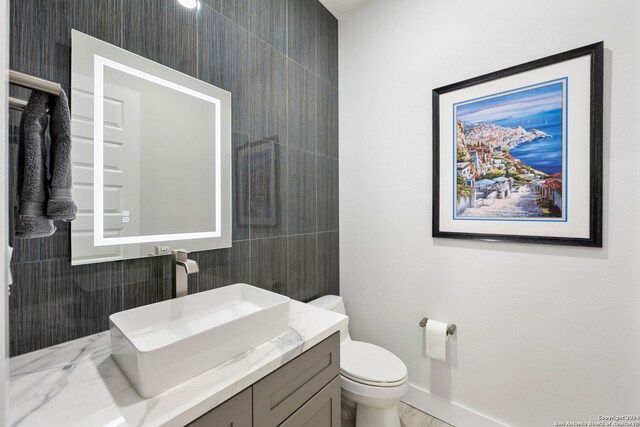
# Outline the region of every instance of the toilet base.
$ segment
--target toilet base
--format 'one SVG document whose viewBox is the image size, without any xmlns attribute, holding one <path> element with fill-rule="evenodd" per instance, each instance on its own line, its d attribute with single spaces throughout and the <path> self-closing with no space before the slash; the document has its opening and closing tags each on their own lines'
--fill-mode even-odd
<svg viewBox="0 0 640 427">
<path fill-rule="evenodd" d="M 357 410 L 356 422 L 355 427 L 401 427 L 398 411 L 396 407 L 379 408 L 368 406 L 358 405 Z"/>
<path fill-rule="evenodd" d="M 342 427 L 355 427 L 356 413 L 356 403 L 350 400 L 345 398 L 344 395 L 341 398 L 341 418 L 342 424 L 341 422 Z"/>
<path fill-rule="evenodd" d="M 341 423 L 342 427 L 401 427 L 397 406 L 400 402 L 400 397 L 387 399 L 374 399 L 360 395 L 355 394 L 343 389 L 342 392 L 342 406 Z"/>
</svg>

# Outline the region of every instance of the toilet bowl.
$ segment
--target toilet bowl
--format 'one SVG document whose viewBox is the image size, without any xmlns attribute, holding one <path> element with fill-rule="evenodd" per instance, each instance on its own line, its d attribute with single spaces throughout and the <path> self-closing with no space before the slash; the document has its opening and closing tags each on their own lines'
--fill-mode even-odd
<svg viewBox="0 0 640 427">
<path fill-rule="evenodd" d="M 341 345 L 340 376 L 342 391 L 342 419 L 347 423 L 351 423 L 355 417 L 355 427 L 400 427 L 399 415 L 397 411 L 397 406 L 404 395 L 408 390 L 408 379 L 406 365 L 396 356 L 388 350 L 373 344 L 351 340 L 347 326 L 341 329 Z M 312 301 L 308 304 L 344 314 L 346 315 L 342 297 L 330 295 Z"/>
</svg>

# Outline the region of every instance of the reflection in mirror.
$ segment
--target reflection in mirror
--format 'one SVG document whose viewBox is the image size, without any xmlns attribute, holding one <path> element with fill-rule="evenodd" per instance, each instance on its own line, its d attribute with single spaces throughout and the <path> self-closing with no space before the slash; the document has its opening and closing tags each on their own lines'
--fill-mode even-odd
<svg viewBox="0 0 640 427">
<path fill-rule="evenodd" d="M 80 264 L 163 254 L 179 247 L 189 250 L 213 249 L 231 246 L 230 151 L 230 94 L 218 88 L 78 32 L 74 31 L 72 38 L 72 114 L 74 193 L 80 209 L 78 219 L 72 228 L 72 264 Z"/>
</svg>

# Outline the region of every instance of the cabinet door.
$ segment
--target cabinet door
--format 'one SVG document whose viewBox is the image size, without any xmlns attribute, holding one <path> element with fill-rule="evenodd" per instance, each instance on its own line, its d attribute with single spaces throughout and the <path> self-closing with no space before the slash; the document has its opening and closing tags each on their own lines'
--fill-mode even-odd
<svg viewBox="0 0 640 427">
<path fill-rule="evenodd" d="M 258 382 L 253 387 L 253 427 L 274 427 L 279 425 L 339 374 L 340 354 L 340 338 L 338 332 L 300 355 Z"/>
<path fill-rule="evenodd" d="M 251 389 L 250 387 L 202 416 L 191 423 L 186 427 L 252 427 L 251 401 L 252 399 Z"/>
<path fill-rule="evenodd" d="M 340 427 L 340 409 L 341 399 L 340 378 L 336 377 L 318 393 L 283 423 L 279 427 Z"/>
</svg>

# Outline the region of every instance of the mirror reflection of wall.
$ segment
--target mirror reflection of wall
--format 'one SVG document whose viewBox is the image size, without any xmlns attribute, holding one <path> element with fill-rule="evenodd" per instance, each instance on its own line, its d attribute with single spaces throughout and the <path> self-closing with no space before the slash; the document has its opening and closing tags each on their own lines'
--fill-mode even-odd
<svg viewBox="0 0 640 427">
<path fill-rule="evenodd" d="M 135 110 L 123 112 L 123 119 L 127 122 L 123 129 L 124 134 L 132 127 L 137 137 L 130 141 L 131 148 L 121 147 L 124 164 L 131 166 L 124 173 L 127 178 L 121 190 L 123 200 L 133 200 L 133 205 L 123 204 L 122 209 L 129 212 L 129 222 L 124 230 L 124 235 L 153 235 L 195 232 L 215 229 L 215 168 L 211 167 L 215 162 L 215 145 L 211 143 L 211 135 L 215 135 L 215 105 L 209 102 L 106 66 L 104 75 L 105 85 L 105 105 L 119 100 L 119 93 L 130 93 L 138 98 Z M 198 206 L 198 209 L 174 209 L 175 206 Z M 105 127 L 114 125 L 105 120 Z M 105 212 L 110 212 L 109 208 L 105 206 Z"/>
</svg>

